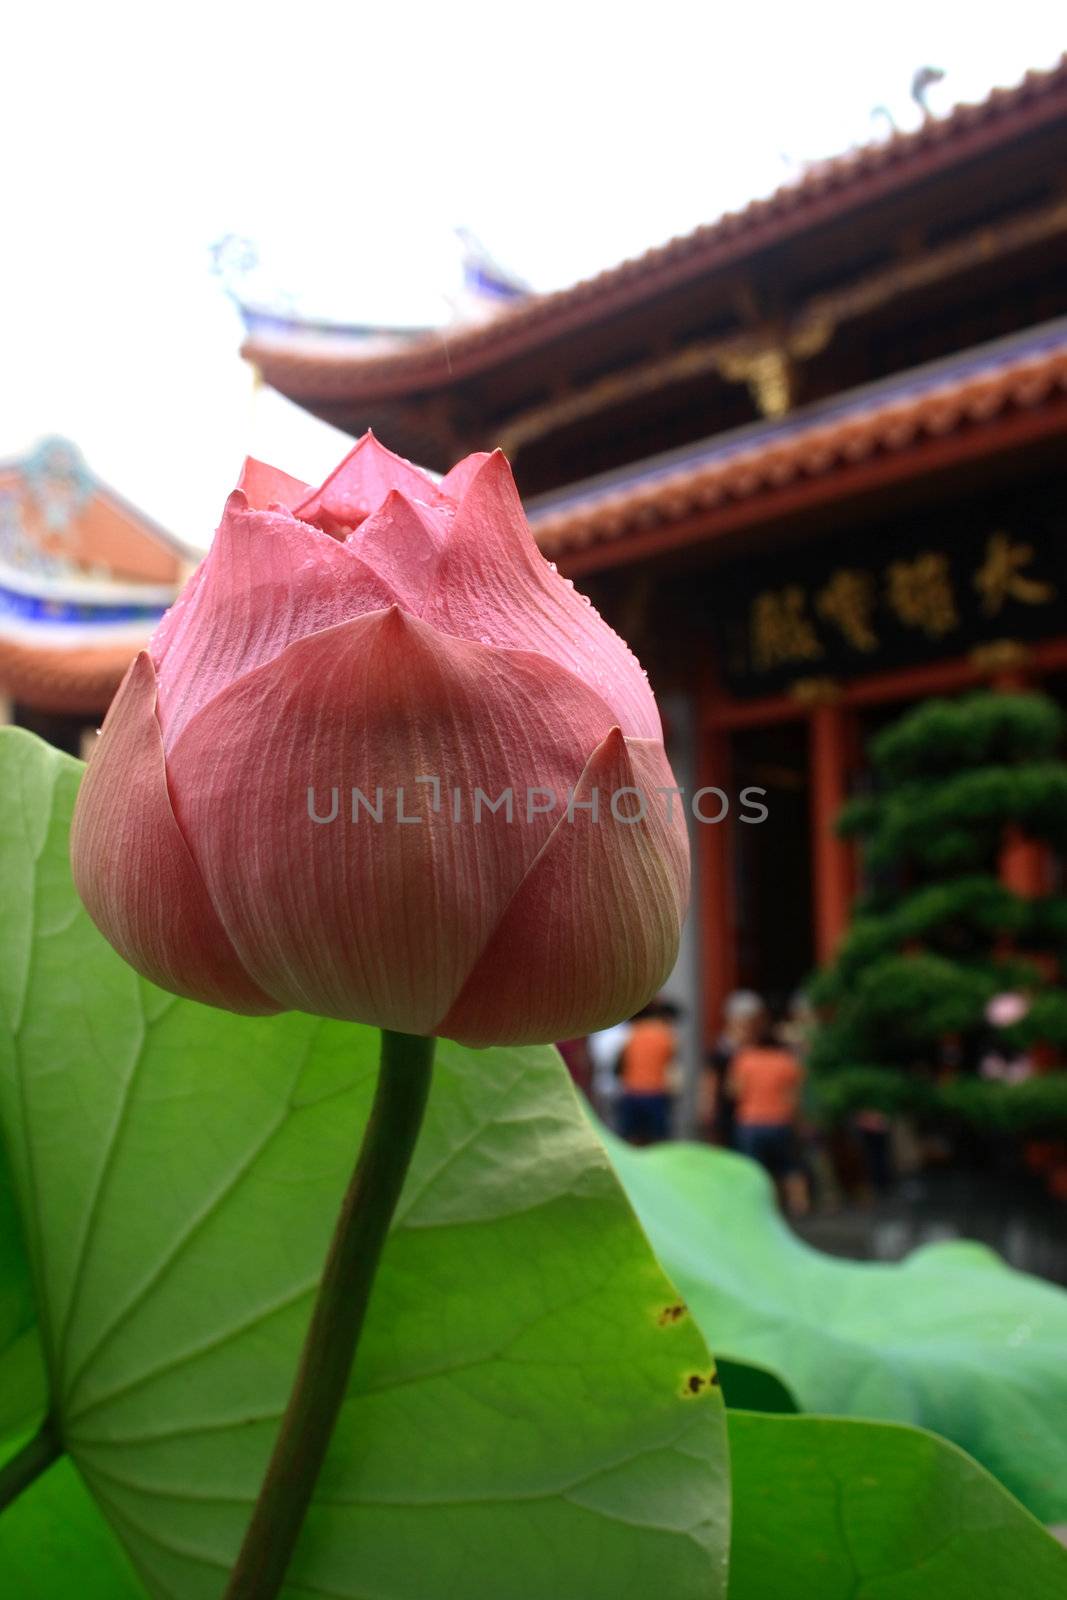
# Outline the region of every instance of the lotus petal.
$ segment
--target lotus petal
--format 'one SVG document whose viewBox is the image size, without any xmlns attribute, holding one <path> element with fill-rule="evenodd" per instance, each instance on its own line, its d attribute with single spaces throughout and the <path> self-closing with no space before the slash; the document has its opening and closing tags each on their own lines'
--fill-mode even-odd
<svg viewBox="0 0 1067 1600">
<path fill-rule="evenodd" d="M 572 671 L 614 708 L 616 720 L 627 737 L 662 739 L 662 730 L 656 703 L 646 677 L 633 654 L 580 593 L 543 558 L 532 538 L 506 458 L 498 450 L 479 464 L 458 506 L 449 539 L 442 553 L 425 619 L 444 631 L 512 649 L 536 651 Z"/>
<path fill-rule="evenodd" d="M 249 511 L 239 490 L 230 497 L 212 548 L 198 573 L 195 591 L 186 601 L 174 626 L 153 641 L 153 653 L 160 676 L 160 720 L 168 753 L 191 718 L 228 684 L 276 657 L 295 640 L 367 612 L 381 610 L 396 602 L 397 594 L 350 549 L 285 512 Z"/>
<path fill-rule="evenodd" d="M 239 479 L 236 487 L 243 492 L 250 508 L 266 510 L 273 505 L 279 505 L 292 510 L 309 496 L 312 486 L 276 468 L 249 456 L 245 459 Z"/>
<path fill-rule="evenodd" d="M 297 515 L 336 536 L 343 536 L 355 528 L 384 502 L 391 490 L 399 490 L 410 499 L 434 505 L 440 502 L 439 492 L 432 479 L 420 469 L 387 449 L 368 431 L 321 486 L 294 508 Z"/>
<path fill-rule="evenodd" d="M 561 818 L 507 907 L 456 1002 L 435 1026 L 434 1032 L 477 1047 L 491 1041 L 521 1044 L 549 1038 L 565 1039 L 593 1032 L 637 1011 L 657 990 L 674 965 L 689 889 L 688 847 L 680 800 L 664 753 L 659 743 L 628 740 L 615 727 L 596 748 L 576 788 L 573 814 Z"/>
<path fill-rule="evenodd" d="M 72 866 L 77 890 L 94 922 L 127 962 L 143 975 L 171 992 L 247 1014 L 268 1014 L 281 1009 L 252 980 L 242 966 L 214 909 L 171 809 L 161 735 L 156 715 L 156 680 L 150 656 L 142 651 L 131 665 L 108 714 L 79 793 L 71 831 Z"/>
</svg>

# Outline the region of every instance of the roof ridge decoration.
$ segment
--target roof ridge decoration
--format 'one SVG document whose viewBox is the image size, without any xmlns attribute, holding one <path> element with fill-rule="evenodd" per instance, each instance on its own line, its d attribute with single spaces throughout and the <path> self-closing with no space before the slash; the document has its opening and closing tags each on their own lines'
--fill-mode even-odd
<svg viewBox="0 0 1067 1600">
<path fill-rule="evenodd" d="M 21 463 L 21 474 L 30 493 L 37 503 L 49 531 L 62 534 L 95 492 L 96 483 L 81 452 L 73 442 L 61 436 L 55 435 L 43 438 Z"/>
<path fill-rule="evenodd" d="M 95 497 L 104 500 L 137 523 L 141 532 L 184 562 L 199 560 L 199 553 L 98 476 L 89 466 L 81 449 L 64 434 L 43 435 L 31 449 L 21 455 L 0 460 L 0 480 L 8 476 L 20 479 L 47 529 L 61 545 L 66 532 Z M 16 496 L 11 488 L 0 484 L 0 557 L 15 565 L 11 519 Z M 45 553 L 35 546 L 35 559 L 29 564 L 39 569 Z M 53 562 L 44 561 L 50 571 L 59 572 L 59 567 Z"/>
<path fill-rule="evenodd" d="M 27 532 L 22 515 L 22 498 L 14 488 L 0 487 L 0 565 L 54 579 L 71 573 L 74 566 L 65 548 L 66 538 L 73 523 L 96 491 L 96 483 L 76 445 L 57 435 L 43 438 L 25 457 L 4 467 L 20 481 L 55 545 L 49 550 Z"/>
</svg>

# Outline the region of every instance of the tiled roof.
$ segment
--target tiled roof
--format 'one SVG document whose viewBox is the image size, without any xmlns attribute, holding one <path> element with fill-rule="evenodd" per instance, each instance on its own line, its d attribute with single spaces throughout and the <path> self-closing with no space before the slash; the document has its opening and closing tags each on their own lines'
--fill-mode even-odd
<svg viewBox="0 0 1067 1600">
<path fill-rule="evenodd" d="M 1030 73 L 1011 89 L 995 89 L 983 102 L 958 106 L 944 117 L 928 118 L 920 127 L 818 163 L 775 193 L 561 291 L 532 297 L 485 324 L 426 336 L 386 353 L 364 354 L 357 345 L 314 339 L 254 337 L 242 349 L 271 384 L 290 395 L 327 401 L 386 397 L 448 382 L 559 336 L 588 321 L 616 313 L 701 274 L 783 240 L 892 190 L 905 188 L 919 178 L 981 154 L 1042 123 L 1067 116 L 1067 54 L 1053 69 Z"/>
<path fill-rule="evenodd" d="M 129 663 L 179 589 L 192 555 L 163 529 L 98 480 L 69 440 L 45 439 L 25 458 L 0 464 L 0 693 L 37 710 L 97 714 L 105 710 Z"/>
<path fill-rule="evenodd" d="M 753 508 L 753 521 L 773 517 L 788 494 L 803 485 L 829 479 L 844 493 L 848 472 L 882 458 L 903 457 L 949 435 L 990 432 L 1010 414 L 1063 405 L 1067 425 L 1067 325 L 1060 323 L 949 363 L 837 399 L 812 419 L 799 415 L 783 423 L 766 425 L 689 450 L 683 460 L 659 461 L 632 468 L 599 485 L 579 486 L 541 508 L 531 505 L 531 524 L 542 551 L 558 559 L 610 543 L 624 560 L 626 542 L 636 536 L 699 518 L 710 538 L 716 521 L 745 501 Z"/>
</svg>

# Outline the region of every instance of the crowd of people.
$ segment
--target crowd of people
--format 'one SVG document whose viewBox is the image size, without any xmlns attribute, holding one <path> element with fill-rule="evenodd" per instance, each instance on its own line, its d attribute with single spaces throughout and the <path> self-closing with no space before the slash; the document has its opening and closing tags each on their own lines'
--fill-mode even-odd
<svg viewBox="0 0 1067 1600">
<path fill-rule="evenodd" d="M 745 989 L 730 996 L 725 1005 L 721 1033 L 703 1065 L 696 1116 L 699 1134 L 722 1146 L 738 1150 L 760 1163 L 774 1180 L 783 1208 L 791 1215 L 802 1215 L 809 1209 L 811 1188 L 801 1137 L 802 1094 L 805 1081 L 803 1058 L 807 1021 L 803 997 L 796 997 L 788 1018 L 776 1025 L 761 996 Z M 678 1005 L 660 996 L 629 1021 L 584 1039 L 567 1041 L 559 1047 L 576 1082 L 606 1123 L 631 1144 L 647 1145 L 671 1138 L 683 1082 Z"/>
</svg>

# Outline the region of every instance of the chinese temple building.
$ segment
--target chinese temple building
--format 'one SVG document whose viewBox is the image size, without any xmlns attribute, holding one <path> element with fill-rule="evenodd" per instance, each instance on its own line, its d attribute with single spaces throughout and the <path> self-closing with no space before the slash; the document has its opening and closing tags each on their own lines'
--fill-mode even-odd
<svg viewBox="0 0 1067 1600">
<path fill-rule="evenodd" d="M 129 664 L 175 596 L 190 566 L 191 554 L 154 523 L 91 475 L 75 446 L 61 439 L 48 439 L 24 459 L 0 465 L 0 720 L 19 724 L 73 754 L 79 754 L 101 720 Z"/>
<path fill-rule="evenodd" d="M 749 784 L 766 790 L 767 821 L 749 828 L 735 809 L 718 825 L 695 827 L 699 879 L 696 953 L 704 1030 L 715 1033 L 725 992 L 745 984 L 781 1000 L 835 947 L 856 889 L 852 849 L 831 830 L 836 810 L 865 783 L 865 742 L 920 697 L 985 684 L 1038 685 L 1067 702 L 1067 58 L 1055 69 L 810 169 L 773 195 L 564 291 L 527 298 L 483 325 L 427 336 L 389 354 L 355 354 L 292 338 L 251 336 L 244 352 L 266 381 L 315 414 L 355 434 L 370 426 L 395 449 L 439 470 L 468 450 L 502 445 L 510 456 L 542 550 L 585 589 L 646 663 L 665 707 L 678 782 L 737 795 Z M 1036 893 L 1054 864 L 1024 847 L 1007 864 L 1016 886 Z"/>
</svg>

